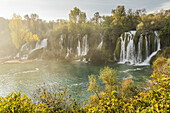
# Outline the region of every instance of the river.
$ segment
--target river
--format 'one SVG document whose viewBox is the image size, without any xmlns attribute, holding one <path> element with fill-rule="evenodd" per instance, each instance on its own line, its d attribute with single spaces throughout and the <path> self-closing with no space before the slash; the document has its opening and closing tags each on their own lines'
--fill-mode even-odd
<svg viewBox="0 0 170 113">
<path fill-rule="evenodd" d="M 22 64 L 0 64 L 0 96 L 8 96 L 6 95 L 13 91 L 17 92 L 21 92 L 30 96 L 32 95 L 34 91 L 44 83 L 48 85 L 57 84 L 68 87 L 71 93 L 75 93 L 75 90 L 79 89 L 82 92 L 87 92 L 88 84 L 89 83 L 88 79 L 88 75 L 93 74 L 94 74 L 98 75 L 101 68 L 102 69 L 106 65 L 102 65 L 98 66 L 94 65 L 86 64 L 78 62 L 67 62 L 47 61 L 34 61 L 34 62 Z M 150 79 L 149 77 L 152 71 L 152 70 L 151 66 L 136 66 L 121 64 L 115 64 L 111 65 L 108 65 L 109 66 L 115 69 L 117 72 L 116 78 L 119 83 L 121 82 L 123 77 L 127 78 L 127 77 L 131 76 L 133 80 L 135 84 L 136 85 L 146 85 L 146 84 Z M 89 93 L 87 93 L 88 94 L 84 94 L 86 99 L 89 95 Z M 103 85 L 103 83 L 100 84 Z"/>
</svg>

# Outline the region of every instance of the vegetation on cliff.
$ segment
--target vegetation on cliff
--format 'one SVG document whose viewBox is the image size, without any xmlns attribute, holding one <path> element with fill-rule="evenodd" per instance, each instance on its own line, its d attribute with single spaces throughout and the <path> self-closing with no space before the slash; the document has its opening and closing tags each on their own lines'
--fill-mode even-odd
<svg viewBox="0 0 170 113">
<path fill-rule="evenodd" d="M 170 45 L 170 29 L 169 25 L 170 21 L 170 15 L 169 10 L 162 10 L 151 14 L 147 14 L 145 9 L 133 10 L 132 9 L 126 10 L 124 6 L 117 6 L 117 8 L 112 10 L 110 16 L 101 16 L 97 11 L 92 18 L 87 20 L 86 13 L 81 11 L 80 9 L 76 7 L 70 11 L 69 20 L 58 19 L 55 21 L 51 21 L 47 22 L 39 18 L 38 14 L 25 15 L 23 20 L 19 15 L 14 15 L 13 19 L 9 20 L 5 20 L 7 25 L 10 22 L 9 26 L 11 31 L 11 35 L 13 42 L 19 50 L 23 44 L 28 42 L 33 41 L 41 40 L 47 38 L 48 40 L 48 45 L 47 49 L 48 51 L 46 57 L 50 58 L 55 58 L 55 59 L 59 58 L 64 59 L 68 52 L 71 51 L 68 58 L 74 60 L 77 55 L 78 44 L 79 40 L 83 49 L 83 37 L 87 36 L 88 52 L 85 57 L 88 59 L 90 58 L 93 59 L 92 62 L 113 62 L 114 60 L 113 53 L 116 52 L 116 56 L 119 56 L 120 50 L 120 43 L 119 38 L 122 33 L 132 30 L 136 30 L 138 34 L 134 40 L 135 44 L 138 44 L 140 34 L 143 33 L 143 34 L 148 33 L 152 35 L 154 31 L 159 31 L 160 35 L 161 43 L 161 48 L 166 47 Z M 96 49 L 102 40 L 103 41 L 101 49 Z M 35 47 L 35 41 L 29 44 Z M 5 34 L 10 34 L 8 27 L 8 32 Z M 1 34 L 2 39 L 4 36 L 4 34 Z M 154 41 L 151 41 L 151 42 L 153 46 Z M 16 32 L 19 33 L 16 36 Z M 92 58 L 95 56 L 97 58 Z M 12 48 L 13 50 L 16 48 Z M 80 55 L 78 58 L 82 56 Z"/>
</svg>

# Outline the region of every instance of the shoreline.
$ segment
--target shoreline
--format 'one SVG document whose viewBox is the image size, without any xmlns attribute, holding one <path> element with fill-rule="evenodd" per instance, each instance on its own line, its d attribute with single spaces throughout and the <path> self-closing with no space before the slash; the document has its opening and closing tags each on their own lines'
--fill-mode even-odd
<svg viewBox="0 0 170 113">
<path fill-rule="evenodd" d="M 13 60 L 7 60 L 2 63 L 5 64 L 17 64 L 30 63 L 34 61 L 32 60 L 25 60 L 15 59 Z"/>
</svg>

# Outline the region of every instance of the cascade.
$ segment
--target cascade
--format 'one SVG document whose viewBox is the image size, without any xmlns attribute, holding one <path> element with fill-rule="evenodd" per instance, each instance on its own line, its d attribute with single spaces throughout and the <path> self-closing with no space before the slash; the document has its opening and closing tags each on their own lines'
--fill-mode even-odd
<svg viewBox="0 0 170 113">
<path fill-rule="evenodd" d="M 74 38 L 70 35 L 69 34 L 67 41 L 67 45 L 66 54 L 65 58 L 69 57 L 72 52 L 73 43 L 72 38 Z"/>
<path fill-rule="evenodd" d="M 70 48 L 67 48 L 67 53 L 65 57 L 65 58 L 69 57 L 70 53 L 71 55 L 72 48 L 68 49 Z"/>
<path fill-rule="evenodd" d="M 156 31 L 154 32 L 155 36 L 154 41 L 154 47 L 153 45 L 154 53 L 153 51 L 150 55 L 149 53 L 150 47 L 150 36 L 149 34 L 148 38 L 146 34 L 145 37 L 141 34 L 138 41 L 137 46 L 137 52 L 135 51 L 135 47 L 136 48 L 133 40 L 136 33 L 136 31 L 129 31 L 131 32 L 127 32 L 123 33 L 125 34 L 123 38 L 123 35 L 120 36 L 121 44 L 120 56 L 120 60 L 119 63 L 124 64 L 124 63 L 128 63 L 138 65 L 149 65 L 149 63 L 152 57 L 161 49 L 160 46 L 160 40 L 159 36 L 158 31 Z M 146 46 L 145 52 L 146 56 L 144 60 L 144 58 L 142 58 L 142 48 L 143 48 L 142 46 L 144 42 L 143 43 L 143 38 L 145 38 L 145 42 Z M 126 45 L 127 42 L 127 47 Z"/>
<path fill-rule="evenodd" d="M 134 54 L 135 48 L 132 34 L 130 34 L 128 40 L 129 42 L 127 46 L 126 60 L 127 61 L 128 61 L 132 64 L 134 64 Z"/>
<path fill-rule="evenodd" d="M 17 53 L 17 55 L 14 58 L 18 58 L 21 57 L 21 59 L 28 59 L 28 53 L 30 51 L 31 48 L 29 48 L 29 43 L 26 43 L 21 46 L 20 52 Z M 21 54 L 22 53 L 22 54 Z M 24 54 L 23 53 L 24 53 Z M 21 55 L 22 55 L 22 56 Z"/>
<path fill-rule="evenodd" d="M 159 36 L 158 31 L 153 32 L 155 33 L 156 39 L 155 39 L 157 43 L 157 51 L 161 50 L 160 45 L 160 40 Z"/>
<path fill-rule="evenodd" d="M 142 61 L 142 40 L 143 36 L 141 34 L 138 42 L 138 50 L 137 59 L 136 63 L 140 64 Z"/>
<path fill-rule="evenodd" d="M 25 47 L 27 51 L 28 50 L 28 46 L 27 48 L 28 43 L 26 43 L 23 45 L 22 46 L 20 50 L 21 51 L 25 50 L 24 49 Z"/>
<path fill-rule="evenodd" d="M 20 57 L 20 53 L 24 51 L 24 48 L 27 52 L 29 50 L 27 46 L 28 46 L 28 43 L 26 43 L 22 45 L 20 51 L 21 52 L 18 52 L 16 56 L 13 58 L 19 58 Z M 20 58 L 23 59 L 27 59 L 29 57 L 27 56 L 29 55 L 25 54 Z"/>
<path fill-rule="evenodd" d="M 101 41 L 97 48 L 97 49 L 101 50 L 102 49 L 103 41 L 103 35 L 102 37 L 100 33 L 101 39 Z"/>
<path fill-rule="evenodd" d="M 19 54 L 18 52 L 14 58 L 15 60 L 15 58 L 19 58 L 20 55 Z"/>
<path fill-rule="evenodd" d="M 85 35 L 84 37 L 83 35 L 82 42 L 81 44 L 80 39 L 78 39 L 77 51 L 77 55 L 75 56 L 81 56 L 83 59 L 78 60 L 81 61 L 86 62 L 86 58 L 82 57 L 85 56 L 86 56 L 89 50 L 88 45 L 87 35 Z"/>
<path fill-rule="evenodd" d="M 81 56 L 81 47 L 80 40 L 78 40 L 78 44 L 77 49 L 78 56 Z"/>
<path fill-rule="evenodd" d="M 128 62 L 132 64 L 136 63 L 134 61 L 135 56 L 134 55 L 135 48 L 133 38 L 135 34 L 135 31 L 130 31 L 132 32 L 125 32 L 125 35 L 123 40 L 123 36 L 122 34 L 120 38 L 121 40 L 121 47 L 120 58 L 120 62 L 118 63 L 124 63 Z M 127 43 L 127 47 L 125 47 L 126 39 L 127 39 L 128 45 Z"/>
<path fill-rule="evenodd" d="M 63 35 L 61 35 L 59 44 L 60 46 L 60 57 L 62 55 L 63 45 L 62 46 L 63 40 Z"/>
<path fill-rule="evenodd" d="M 75 56 L 86 56 L 88 52 L 89 48 L 88 49 L 88 44 L 87 35 L 85 35 L 84 37 L 83 35 L 82 42 L 81 44 L 80 39 L 78 39 L 78 41 L 77 44 L 78 42 L 77 47 L 77 55 Z M 67 47 L 67 53 L 65 57 L 66 58 L 69 56 L 72 51 L 72 48 L 71 47 Z M 71 43 L 70 46 L 74 45 L 75 44 Z"/>
<path fill-rule="evenodd" d="M 155 47 L 154 49 L 156 48 L 156 44 L 157 44 L 157 50 L 153 52 L 149 57 L 144 60 L 144 62 L 141 65 L 150 65 L 150 61 L 152 57 L 155 56 L 159 50 L 162 50 L 160 49 L 160 38 L 159 38 L 159 35 L 158 32 L 156 31 L 154 33 L 155 34 L 155 39 L 154 39 L 154 42 L 158 42 L 156 44 L 154 43 L 154 47 Z"/>
<path fill-rule="evenodd" d="M 35 51 L 42 48 L 46 48 L 47 46 L 47 40 L 49 39 L 44 39 L 40 42 L 36 42 L 35 48 L 33 50 L 29 44 L 31 43 L 26 43 L 23 45 L 22 46 L 20 50 L 21 54 L 23 52 L 27 52 L 25 53 L 23 54 L 25 55 L 20 56 L 20 53 L 17 53 L 16 57 L 15 55 L 15 58 L 20 57 L 22 58 L 20 59 L 28 59 L 29 54 L 30 54 Z M 27 51 L 24 51 L 25 50 Z"/>
<path fill-rule="evenodd" d="M 82 50 L 81 56 L 86 56 L 88 52 L 88 46 L 87 35 L 86 35 L 83 37 Z"/>
<path fill-rule="evenodd" d="M 123 38 L 122 34 L 120 38 L 121 40 L 121 46 L 120 59 L 120 63 L 126 63 L 124 62 L 125 60 L 125 42 L 126 38 L 123 39 Z M 125 32 L 125 34 L 126 34 L 126 33 Z"/>
<path fill-rule="evenodd" d="M 39 49 L 46 48 L 47 46 L 47 40 L 49 39 L 44 39 L 39 43 L 40 42 L 36 42 L 36 45 L 34 49 L 29 52 L 29 54 Z"/>
<path fill-rule="evenodd" d="M 148 56 L 148 48 L 149 50 L 148 45 L 147 36 L 145 36 L 146 45 L 145 49 L 146 53 L 146 59 Z"/>
</svg>

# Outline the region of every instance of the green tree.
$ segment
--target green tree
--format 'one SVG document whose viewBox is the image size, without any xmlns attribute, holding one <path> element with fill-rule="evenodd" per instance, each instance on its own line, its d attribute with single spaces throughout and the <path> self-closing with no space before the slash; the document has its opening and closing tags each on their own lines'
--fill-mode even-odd
<svg viewBox="0 0 170 113">
<path fill-rule="evenodd" d="M 116 79 L 116 71 L 113 69 L 109 67 L 104 67 L 104 69 L 101 69 L 99 78 L 105 83 L 105 92 L 109 92 L 109 93 L 113 91 L 115 89 Z"/>
<path fill-rule="evenodd" d="M 72 23 L 76 24 L 77 23 L 85 23 L 86 21 L 86 13 L 80 11 L 80 8 L 79 10 L 76 6 L 74 9 L 70 11 L 69 17 L 69 21 Z"/>
<path fill-rule="evenodd" d="M 27 42 L 34 41 L 39 41 L 39 39 L 37 35 L 35 34 L 32 35 L 32 34 L 27 27 L 28 26 L 26 26 L 23 24 L 21 16 L 14 14 L 12 19 L 11 20 L 10 24 L 9 22 L 9 27 L 11 31 L 11 34 L 12 40 L 17 49 L 20 49 L 23 44 Z"/>
</svg>

